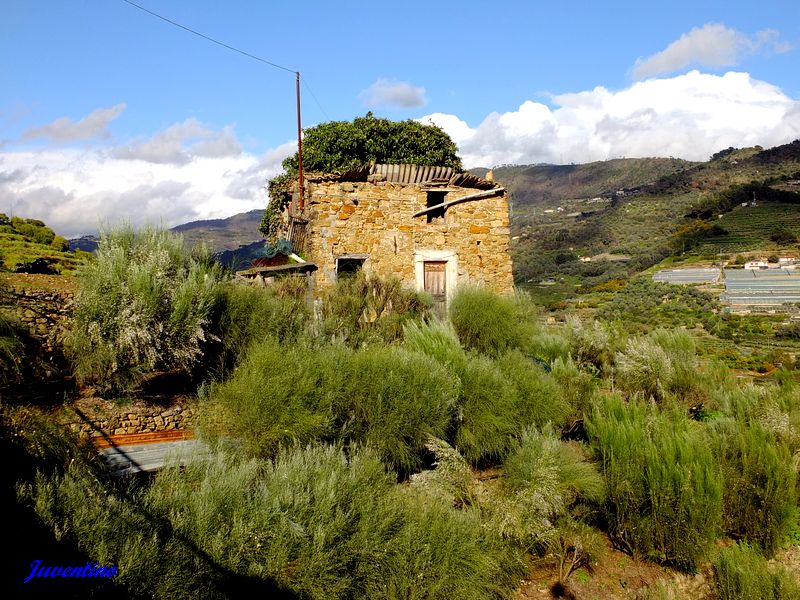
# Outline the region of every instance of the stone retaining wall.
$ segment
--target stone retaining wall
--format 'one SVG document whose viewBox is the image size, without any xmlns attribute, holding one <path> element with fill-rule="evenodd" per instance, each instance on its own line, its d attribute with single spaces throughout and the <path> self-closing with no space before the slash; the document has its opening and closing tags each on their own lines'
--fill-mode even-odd
<svg viewBox="0 0 800 600">
<path fill-rule="evenodd" d="M 7 295 L 3 300 L 3 304 L 10 308 L 20 321 L 27 326 L 32 336 L 39 341 L 42 352 L 47 358 L 61 353 L 64 336 L 68 330 L 74 303 L 74 294 L 67 291 L 47 291 L 12 287 L 7 290 Z"/>
<path fill-rule="evenodd" d="M 191 407 L 184 405 L 176 405 L 168 407 L 123 407 L 101 410 L 80 410 L 86 419 L 76 415 L 64 424 L 81 437 L 90 437 L 98 435 L 117 435 L 190 429 L 196 415 Z"/>
</svg>

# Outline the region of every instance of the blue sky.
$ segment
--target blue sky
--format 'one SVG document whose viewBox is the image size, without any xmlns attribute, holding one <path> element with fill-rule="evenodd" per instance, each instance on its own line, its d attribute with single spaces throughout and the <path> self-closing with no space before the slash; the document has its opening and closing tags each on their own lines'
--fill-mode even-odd
<svg viewBox="0 0 800 600">
<path fill-rule="evenodd" d="M 675 156 L 699 160 L 728 145 L 774 145 L 800 137 L 800 10 L 795 1 L 643 3 L 639 2 L 410 2 L 396 3 L 306 2 L 290 3 L 135 0 L 144 7 L 252 54 L 302 73 L 304 126 L 363 115 L 367 110 L 392 119 L 428 119 L 445 128 L 458 143 L 467 166 L 544 162 L 582 162 L 627 156 Z M 4 0 L 0 14 L 0 211 L 43 218 L 67 236 L 90 231 L 121 218 L 171 225 L 196 218 L 224 216 L 264 205 L 263 181 L 277 173 L 296 133 L 293 74 L 236 54 L 157 19 L 120 0 L 76 0 L 72 2 Z"/>
</svg>

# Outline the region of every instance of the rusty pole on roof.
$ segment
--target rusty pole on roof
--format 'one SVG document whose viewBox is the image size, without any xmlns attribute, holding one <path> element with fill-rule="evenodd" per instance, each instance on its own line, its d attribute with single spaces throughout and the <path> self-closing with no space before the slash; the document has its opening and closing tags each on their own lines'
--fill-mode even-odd
<svg viewBox="0 0 800 600">
<path fill-rule="evenodd" d="M 304 190 L 303 167 L 302 140 L 301 114 L 300 91 L 300 72 L 296 71 L 296 88 L 297 110 L 298 150 L 299 193 L 299 210 L 302 212 L 304 208 Z"/>
</svg>

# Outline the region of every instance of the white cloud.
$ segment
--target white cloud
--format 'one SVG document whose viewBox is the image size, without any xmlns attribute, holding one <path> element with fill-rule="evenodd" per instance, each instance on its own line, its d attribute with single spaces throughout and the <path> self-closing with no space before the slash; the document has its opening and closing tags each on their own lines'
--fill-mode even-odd
<svg viewBox="0 0 800 600">
<path fill-rule="evenodd" d="M 97 231 L 100 226 L 125 221 L 138 225 L 147 223 L 172 226 L 196 219 L 219 218 L 265 206 L 267 201 L 264 185 L 268 179 L 281 171 L 280 161 L 297 149 L 294 144 L 288 143 L 268 152 L 261 157 L 242 152 L 232 131 L 211 132 L 195 123 L 185 122 L 167 129 L 170 133 L 159 138 L 164 144 L 152 144 L 148 149 L 151 158 L 180 157 L 180 160 L 149 161 L 117 157 L 115 151 L 67 148 L 36 151 L 0 151 L 0 212 L 42 219 L 59 233 L 69 237 Z M 194 136 L 198 131 L 203 138 L 188 150 L 177 150 L 165 138 L 185 139 Z"/>
<path fill-rule="evenodd" d="M 437 113 L 423 118 L 439 125 L 452 136 L 467 167 L 512 164 L 587 162 L 618 157 L 671 156 L 703 161 L 720 149 L 731 146 L 741 147 L 759 144 L 766 147 L 788 142 L 797 138 L 800 127 L 800 101 L 791 99 L 773 85 L 753 79 L 746 73 L 730 72 L 721 76 L 692 72 L 672 78 L 647 80 L 615 93 L 600 86 L 590 91 L 558 95 L 552 98 L 554 108 L 532 101 L 525 101 L 517 111 L 490 114 L 474 129 L 456 116 Z"/>
<path fill-rule="evenodd" d="M 777 53 L 789 51 L 791 45 L 778 39 L 780 34 L 774 29 L 761 30 L 752 37 L 718 23 L 709 23 L 701 27 L 693 29 L 670 44 L 663 50 L 649 57 L 638 59 L 633 69 L 633 77 L 637 80 L 674 72 L 688 66 L 693 65 L 716 68 L 733 66 L 746 56 L 767 47 Z"/>
<path fill-rule="evenodd" d="M 22 139 L 29 140 L 42 138 L 58 142 L 71 142 L 109 136 L 108 124 L 119 116 L 127 106 L 123 102 L 109 108 L 101 108 L 94 111 L 87 116 L 77 121 L 73 121 L 67 117 L 61 117 L 51 123 L 37 127 L 31 128 L 24 132 Z"/>
<path fill-rule="evenodd" d="M 387 107 L 392 108 L 414 108 L 424 106 L 427 102 L 425 89 L 421 87 L 416 87 L 407 82 L 385 79 L 378 79 L 359 94 L 359 98 L 366 107 L 373 108 Z"/>
<path fill-rule="evenodd" d="M 194 118 L 190 118 L 173 125 L 157 133 L 150 139 L 115 148 L 109 154 L 114 158 L 128 160 L 138 160 L 159 164 L 187 164 L 195 157 L 218 158 L 239 155 L 242 150 L 230 126 L 219 132 L 214 132 Z"/>
</svg>

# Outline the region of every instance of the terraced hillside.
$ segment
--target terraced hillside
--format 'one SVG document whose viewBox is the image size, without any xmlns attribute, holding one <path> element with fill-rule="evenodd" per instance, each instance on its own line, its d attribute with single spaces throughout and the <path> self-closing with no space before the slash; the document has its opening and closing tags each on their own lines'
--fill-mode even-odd
<svg viewBox="0 0 800 600">
<path fill-rule="evenodd" d="M 588 165 L 517 167 L 495 169 L 495 178 L 507 186 L 512 193 L 512 249 L 517 282 L 534 284 L 541 279 L 571 277 L 578 283 L 594 285 L 642 270 L 670 256 L 688 252 L 711 253 L 746 250 L 774 249 L 800 234 L 800 195 L 790 183 L 800 178 L 800 145 L 799 141 L 767 150 L 759 148 L 729 149 L 719 152 L 705 163 L 689 163 L 672 159 L 617 160 Z M 601 256 L 608 253 L 630 258 L 627 265 L 578 262 L 581 256 Z M 741 207 L 741 203 L 751 199 L 754 191 L 757 198 L 756 206 Z M 786 235 L 776 243 L 771 238 L 781 227 Z"/>
</svg>

